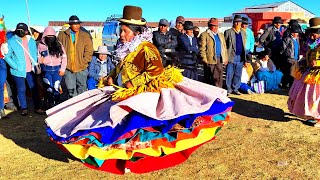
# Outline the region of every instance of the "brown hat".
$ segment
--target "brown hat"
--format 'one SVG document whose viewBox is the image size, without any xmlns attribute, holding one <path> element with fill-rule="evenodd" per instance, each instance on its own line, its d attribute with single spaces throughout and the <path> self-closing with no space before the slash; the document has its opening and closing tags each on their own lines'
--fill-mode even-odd
<svg viewBox="0 0 320 180">
<path fill-rule="evenodd" d="M 185 20 L 183 16 L 178 16 L 176 19 L 176 24 L 180 22 L 183 24 L 185 23 Z"/>
<path fill-rule="evenodd" d="M 147 22 L 142 19 L 142 9 L 140 7 L 134 6 L 130 6 L 128 5 L 124 7 L 123 12 L 123 18 L 119 19 L 119 21 L 127 24 L 140 25 L 145 25 L 146 23 Z"/>
<path fill-rule="evenodd" d="M 219 23 L 217 18 L 211 18 L 208 22 L 208 26 L 212 25 L 217 26 L 219 25 Z"/>
<path fill-rule="evenodd" d="M 319 29 L 320 27 L 320 17 L 314 17 L 316 18 L 311 18 L 309 21 L 309 23 L 310 27 L 308 28 L 313 29 Z"/>
</svg>

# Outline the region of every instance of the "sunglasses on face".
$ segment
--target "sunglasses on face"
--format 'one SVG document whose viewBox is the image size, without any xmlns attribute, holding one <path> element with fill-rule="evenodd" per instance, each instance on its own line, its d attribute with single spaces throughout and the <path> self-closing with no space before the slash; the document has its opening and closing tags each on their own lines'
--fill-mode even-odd
<svg viewBox="0 0 320 180">
<path fill-rule="evenodd" d="M 178 22 L 178 24 L 182 24 L 183 26 L 183 23 L 182 22 Z"/>
<path fill-rule="evenodd" d="M 167 27 L 167 25 L 161 24 L 158 25 L 160 26 Z"/>
</svg>

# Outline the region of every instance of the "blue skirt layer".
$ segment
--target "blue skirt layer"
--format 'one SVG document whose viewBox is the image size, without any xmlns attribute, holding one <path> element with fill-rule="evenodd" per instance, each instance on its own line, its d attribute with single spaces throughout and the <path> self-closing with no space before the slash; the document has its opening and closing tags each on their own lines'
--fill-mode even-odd
<svg viewBox="0 0 320 180">
<path fill-rule="evenodd" d="M 85 136 L 92 132 L 97 133 L 101 135 L 101 139 L 98 140 L 106 145 L 110 145 L 120 137 L 130 131 L 141 128 L 152 127 L 157 127 L 157 131 L 158 130 L 163 133 L 167 133 L 174 125 L 178 123 L 182 125 L 187 128 L 191 126 L 196 118 L 200 116 L 212 115 L 221 114 L 225 112 L 235 104 L 231 101 L 227 103 L 223 103 L 219 101 L 215 101 L 210 108 L 206 111 L 201 113 L 185 115 L 171 120 L 157 120 L 153 119 L 135 111 L 130 113 L 121 123 L 114 128 L 110 127 L 106 127 L 98 128 L 87 130 L 82 130 L 66 138 L 61 137 L 55 135 L 51 128 L 47 127 L 46 131 L 51 138 L 55 141 L 63 143 L 68 143 L 72 138 L 77 139 L 81 138 L 81 136 Z"/>
</svg>

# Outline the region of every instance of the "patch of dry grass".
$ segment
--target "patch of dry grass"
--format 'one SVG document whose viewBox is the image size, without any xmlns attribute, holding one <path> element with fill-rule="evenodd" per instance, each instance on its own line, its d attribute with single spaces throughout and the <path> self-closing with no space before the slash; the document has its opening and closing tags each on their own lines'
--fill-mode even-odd
<svg viewBox="0 0 320 180">
<path fill-rule="evenodd" d="M 230 122 L 219 132 L 216 140 L 201 147 L 183 164 L 164 170 L 141 175 L 131 173 L 121 176 L 98 171 L 87 168 L 73 158 L 60 151 L 54 144 L 50 142 L 45 132 L 44 117 L 33 114 L 25 118 L 16 113 L 10 114 L 10 118 L 0 120 L 0 179 L 99 179 L 103 178 L 114 179 L 209 179 L 320 179 L 320 173 L 319 164 L 320 160 L 319 141 L 319 129 L 306 125 L 298 118 L 289 114 L 286 105 L 287 96 L 274 94 L 231 96 L 236 104 L 234 108 Z"/>
</svg>

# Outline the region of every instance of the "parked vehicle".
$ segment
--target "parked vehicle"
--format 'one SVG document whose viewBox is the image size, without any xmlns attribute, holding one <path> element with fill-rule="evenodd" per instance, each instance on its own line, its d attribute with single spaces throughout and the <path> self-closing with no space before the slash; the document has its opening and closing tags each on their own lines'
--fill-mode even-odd
<svg viewBox="0 0 320 180">
<path fill-rule="evenodd" d="M 112 51 L 115 50 L 118 40 L 120 36 L 120 25 L 119 18 L 121 18 L 121 15 L 113 15 L 110 17 L 108 17 L 103 26 L 102 37 L 102 44 L 108 47 L 108 50 Z"/>
</svg>

